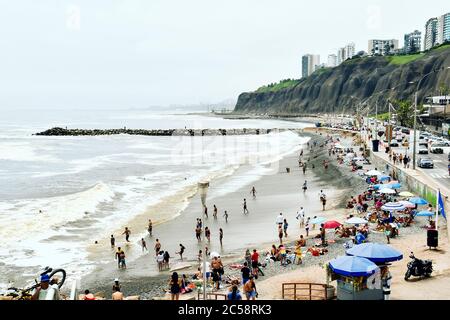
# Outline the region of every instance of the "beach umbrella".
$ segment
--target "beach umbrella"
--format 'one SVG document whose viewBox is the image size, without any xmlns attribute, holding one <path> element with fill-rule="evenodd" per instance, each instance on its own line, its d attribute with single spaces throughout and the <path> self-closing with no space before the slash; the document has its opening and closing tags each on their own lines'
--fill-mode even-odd
<svg viewBox="0 0 450 320">
<path fill-rule="evenodd" d="M 400 201 L 398 202 L 407 208 L 415 208 L 415 204 L 412 203 L 408 201 Z"/>
<path fill-rule="evenodd" d="M 371 170 L 365 173 L 366 176 L 379 176 L 383 174 L 380 171 L 376 170 Z"/>
<path fill-rule="evenodd" d="M 405 206 L 403 204 L 396 202 L 389 202 L 391 203 L 387 203 L 381 207 L 382 210 L 387 211 L 401 211 L 405 209 Z"/>
<path fill-rule="evenodd" d="M 394 189 L 398 189 L 401 188 L 401 184 L 399 183 L 389 183 L 388 186 L 388 188 Z"/>
<path fill-rule="evenodd" d="M 402 191 L 404 192 L 399 193 L 399 196 L 404 197 L 414 197 L 414 194 L 411 193 L 407 191 Z"/>
<path fill-rule="evenodd" d="M 320 224 L 324 223 L 327 219 L 323 217 L 317 217 L 315 218 L 310 220 L 310 224 Z"/>
<path fill-rule="evenodd" d="M 396 261 L 401 260 L 403 257 L 402 253 L 388 245 L 376 243 L 366 243 L 357 245 L 350 249 L 346 251 L 347 255 L 365 258 L 375 263 L 382 263 Z"/>
<path fill-rule="evenodd" d="M 346 221 L 345 222 L 345 223 L 350 224 L 367 224 L 368 222 L 367 220 L 360 218 L 356 217 L 352 217 L 354 218 L 349 219 Z"/>
<path fill-rule="evenodd" d="M 380 175 L 378 178 L 379 181 L 386 181 L 391 179 L 391 177 L 387 175 Z"/>
<path fill-rule="evenodd" d="M 355 161 L 362 161 L 366 160 L 362 157 L 356 157 L 352 159 Z"/>
<path fill-rule="evenodd" d="M 379 269 L 378 266 L 368 259 L 354 256 L 342 256 L 344 257 L 339 257 L 330 261 L 329 265 L 332 271 L 340 275 L 354 277 L 369 276 L 375 273 Z"/>
<path fill-rule="evenodd" d="M 335 229 L 339 227 L 340 225 L 341 227 L 341 223 L 340 223 L 336 221 L 326 221 L 328 222 L 324 223 L 324 228 L 327 229 Z"/>
<path fill-rule="evenodd" d="M 395 190 L 386 187 L 378 191 L 379 193 L 386 194 L 394 194 L 396 193 Z"/>
<path fill-rule="evenodd" d="M 417 217 L 431 217 L 435 215 L 435 213 L 427 211 L 422 211 L 418 213 L 414 216 Z"/>
<path fill-rule="evenodd" d="M 424 199 L 419 197 L 412 197 L 414 198 L 410 198 L 408 201 L 414 204 L 421 205 L 425 205 L 429 203 Z"/>
<path fill-rule="evenodd" d="M 211 258 L 220 257 L 220 254 L 216 252 L 211 252 L 210 255 Z"/>
</svg>

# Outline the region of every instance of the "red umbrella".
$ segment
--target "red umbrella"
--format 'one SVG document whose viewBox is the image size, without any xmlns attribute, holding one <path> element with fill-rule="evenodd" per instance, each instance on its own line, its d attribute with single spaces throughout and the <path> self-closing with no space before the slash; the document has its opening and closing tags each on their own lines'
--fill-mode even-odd
<svg viewBox="0 0 450 320">
<path fill-rule="evenodd" d="M 326 221 L 328 222 L 324 223 L 324 228 L 327 229 L 335 229 L 341 226 L 341 223 L 340 223 L 336 221 Z"/>
</svg>

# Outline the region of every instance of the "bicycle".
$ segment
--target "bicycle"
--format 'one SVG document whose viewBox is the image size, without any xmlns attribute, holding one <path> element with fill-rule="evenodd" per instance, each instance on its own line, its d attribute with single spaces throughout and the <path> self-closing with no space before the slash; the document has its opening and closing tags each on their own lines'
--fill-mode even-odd
<svg viewBox="0 0 450 320">
<path fill-rule="evenodd" d="M 31 300 L 33 290 L 40 286 L 40 282 L 38 279 L 34 279 L 34 284 L 26 288 L 22 289 L 14 287 L 8 288 L 9 292 L 5 296 L 12 296 L 14 300 Z M 53 269 L 47 266 L 44 270 L 39 276 L 39 280 L 43 275 L 48 275 L 50 279 L 50 284 L 57 284 L 59 290 L 64 283 L 66 279 L 66 271 L 63 269 L 57 269 L 53 270 Z M 58 280 L 55 282 L 56 278 Z"/>
</svg>

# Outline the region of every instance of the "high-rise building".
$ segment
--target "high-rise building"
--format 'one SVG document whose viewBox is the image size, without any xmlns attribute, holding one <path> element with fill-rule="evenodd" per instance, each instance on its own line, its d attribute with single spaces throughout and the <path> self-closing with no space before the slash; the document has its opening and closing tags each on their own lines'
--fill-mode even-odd
<svg viewBox="0 0 450 320">
<path fill-rule="evenodd" d="M 421 43 L 422 35 L 420 31 L 416 30 L 414 32 L 407 34 L 405 34 L 404 39 L 404 53 L 409 54 L 411 54 L 416 53 L 421 51 Z"/>
<path fill-rule="evenodd" d="M 339 65 L 343 63 L 346 59 L 345 58 L 346 54 L 345 56 L 345 48 L 341 48 L 338 50 L 337 57 L 337 65 Z"/>
<path fill-rule="evenodd" d="M 355 55 L 355 44 L 353 43 L 348 43 L 344 48 L 344 61 L 353 58 Z"/>
<path fill-rule="evenodd" d="M 427 21 L 425 28 L 424 49 L 424 50 L 428 50 L 432 48 L 437 44 L 438 36 L 438 19 L 436 18 L 432 18 Z"/>
<path fill-rule="evenodd" d="M 331 55 L 328 55 L 328 59 L 327 66 L 330 67 L 336 67 L 337 65 L 337 55 L 333 54 L 329 54 Z"/>
<path fill-rule="evenodd" d="M 399 41 L 395 39 L 385 40 L 379 40 L 371 39 L 373 40 L 369 40 L 368 51 L 369 55 L 388 55 L 393 53 L 397 51 L 399 47 Z"/>
<path fill-rule="evenodd" d="M 302 77 L 306 77 L 310 76 L 313 72 L 317 70 L 318 66 L 320 66 L 320 55 L 315 55 L 307 54 L 302 57 Z"/>
<path fill-rule="evenodd" d="M 450 41 L 450 12 L 438 17 L 437 28 L 437 43 L 435 44 L 442 44 L 446 42 Z"/>
</svg>

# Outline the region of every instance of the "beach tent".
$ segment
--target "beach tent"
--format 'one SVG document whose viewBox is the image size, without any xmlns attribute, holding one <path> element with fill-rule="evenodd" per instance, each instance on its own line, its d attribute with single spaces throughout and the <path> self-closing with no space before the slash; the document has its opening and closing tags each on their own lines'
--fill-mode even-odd
<svg viewBox="0 0 450 320">
<path fill-rule="evenodd" d="M 389 202 L 391 203 L 387 203 L 380 208 L 385 211 L 391 211 L 389 212 L 396 211 L 400 211 L 405 210 L 405 206 L 402 204 L 398 202 Z"/>
<path fill-rule="evenodd" d="M 367 176 L 380 176 L 383 174 L 380 171 L 376 170 L 371 170 L 367 172 L 364 174 Z"/>
<path fill-rule="evenodd" d="M 353 256 L 343 256 L 337 258 L 330 261 L 329 265 L 332 271 L 339 275 L 351 277 L 362 277 L 369 276 L 375 273 L 379 269 L 377 265 L 367 259 Z"/>
<path fill-rule="evenodd" d="M 414 198 L 410 198 L 408 201 L 414 204 L 421 205 L 425 205 L 429 203 L 424 199 L 419 197 L 412 197 Z"/>
<path fill-rule="evenodd" d="M 414 197 L 414 193 L 413 195 L 412 193 L 407 191 L 402 191 L 404 192 L 399 193 L 399 196 L 404 197 Z"/>
<path fill-rule="evenodd" d="M 327 219 L 323 217 L 317 217 L 315 218 L 310 220 L 309 223 L 312 224 L 320 224 L 324 223 Z"/>
<path fill-rule="evenodd" d="M 396 191 L 390 188 L 385 187 L 385 188 L 382 189 L 378 191 L 379 193 L 386 194 L 395 194 L 396 192 Z"/>
<path fill-rule="evenodd" d="M 383 263 L 401 260 L 403 257 L 402 253 L 388 245 L 376 243 L 365 243 L 363 244 L 357 245 L 350 249 L 346 251 L 347 255 L 365 258 L 375 263 Z"/>
<path fill-rule="evenodd" d="M 362 224 L 368 224 L 368 221 L 364 219 L 356 217 L 354 217 L 350 219 L 344 222 L 348 224 L 353 224 L 357 225 Z"/>
<path fill-rule="evenodd" d="M 427 211 L 422 211 L 418 213 L 414 216 L 417 217 L 432 217 L 436 214 L 435 213 Z"/>
</svg>

